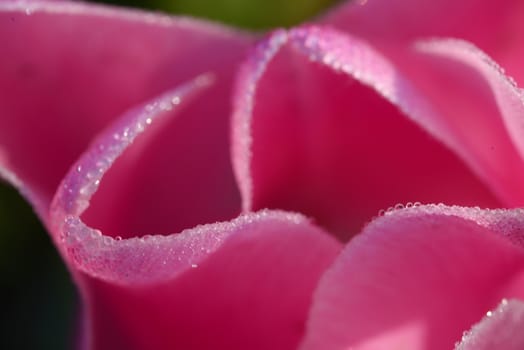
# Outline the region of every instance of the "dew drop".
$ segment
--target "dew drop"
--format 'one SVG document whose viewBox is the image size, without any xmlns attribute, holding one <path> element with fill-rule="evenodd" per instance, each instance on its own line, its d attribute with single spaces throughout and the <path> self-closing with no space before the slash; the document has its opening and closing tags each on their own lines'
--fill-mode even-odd
<svg viewBox="0 0 524 350">
<path fill-rule="evenodd" d="M 171 103 L 167 102 L 161 102 L 160 105 L 160 109 L 164 111 L 168 111 L 172 110 L 173 106 Z"/>
<path fill-rule="evenodd" d="M 93 230 L 89 232 L 90 236 L 93 238 L 98 238 L 102 236 L 101 232 L 97 230 Z"/>
<path fill-rule="evenodd" d="M 147 241 L 152 239 L 153 237 L 154 236 L 148 234 L 141 237 L 142 242 L 143 241 Z"/>
<path fill-rule="evenodd" d="M 322 60 L 324 64 L 329 65 L 334 61 L 334 56 L 331 54 L 326 54 L 323 58 Z"/>
</svg>

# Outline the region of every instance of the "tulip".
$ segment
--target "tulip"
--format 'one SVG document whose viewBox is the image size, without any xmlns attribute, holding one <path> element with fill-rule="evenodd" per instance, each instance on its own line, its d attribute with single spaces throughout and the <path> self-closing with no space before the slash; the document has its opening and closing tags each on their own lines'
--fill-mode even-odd
<svg viewBox="0 0 524 350">
<path fill-rule="evenodd" d="M 524 99 L 517 85 L 524 77 L 519 55 L 524 47 L 520 2 L 450 1 L 369 0 L 343 3 L 312 23 L 287 30 L 274 30 L 263 38 L 199 20 L 65 1 L 6 1 L 0 2 L 0 38 L 3 45 L 0 68 L 0 176 L 22 193 L 48 230 L 79 291 L 83 306 L 80 347 L 86 349 L 421 349 L 522 349 L 524 340 L 519 330 L 524 324 L 524 216 L 523 153 L 522 122 Z"/>
</svg>

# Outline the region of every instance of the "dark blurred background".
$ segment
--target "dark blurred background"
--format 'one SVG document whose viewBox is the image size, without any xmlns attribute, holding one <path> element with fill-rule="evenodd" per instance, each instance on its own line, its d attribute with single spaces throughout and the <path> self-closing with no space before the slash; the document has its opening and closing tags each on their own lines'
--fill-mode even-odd
<svg viewBox="0 0 524 350">
<path fill-rule="evenodd" d="M 77 299 L 74 288 L 66 270 L 46 233 L 31 209 L 15 191 L 0 181 L 0 288 L 2 300 L 0 314 L 0 349 L 72 349 Z M 104 2 L 119 6 L 138 7 L 146 9 L 207 18 L 247 29 L 259 30 L 283 26 L 288 27 L 313 17 L 326 8 L 334 4 L 338 0 L 153 0 L 149 1 L 129 0 L 125 1 L 109 0 Z"/>
</svg>

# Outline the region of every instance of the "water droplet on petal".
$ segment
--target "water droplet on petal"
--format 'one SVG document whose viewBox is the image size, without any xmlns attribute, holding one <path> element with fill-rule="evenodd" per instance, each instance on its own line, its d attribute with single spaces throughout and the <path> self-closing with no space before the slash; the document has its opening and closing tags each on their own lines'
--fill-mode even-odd
<svg viewBox="0 0 524 350">
<path fill-rule="evenodd" d="M 160 103 L 160 109 L 164 111 L 168 111 L 172 110 L 173 106 L 171 103 L 164 101 Z"/>
</svg>

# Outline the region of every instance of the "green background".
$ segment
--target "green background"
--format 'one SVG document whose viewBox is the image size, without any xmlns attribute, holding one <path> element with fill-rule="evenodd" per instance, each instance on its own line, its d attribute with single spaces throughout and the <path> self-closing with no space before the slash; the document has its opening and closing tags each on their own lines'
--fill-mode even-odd
<svg viewBox="0 0 524 350">
<path fill-rule="evenodd" d="M 147 8 L 152 10 L 159 9 L 169 12 L 207 18 L 218 21 L 245 28 L 256 29 L 265 29 L 283 26 L 288 27 L 299 23 L 312 17 L 337 1 L 331 0 L 174 0 L 170 1 L 160 0 L 152 0 L 148 1 L 132 0 L 123 1 L 115 0 L 100 1 L 101 2 Z"/>
<path fill-rule="evenodd" d="M 77 304 L 77 297 L 67 272 L 49 238 L 27 203 L 11 188 L 0 182 L 0 285 L 2 296 L 2 301 L 0 313 L 0 349 L 69 349 L 73 347 L 73 336 L 76 324 L 75 319 Z M 293 25 L 305 21 L 337 1 L 335 0 L 193 0 L 110 1 L 106 3 L 147 8 L 153 10 L 208 18 L 241 27 L 256 30 Z"/>
</svg>

